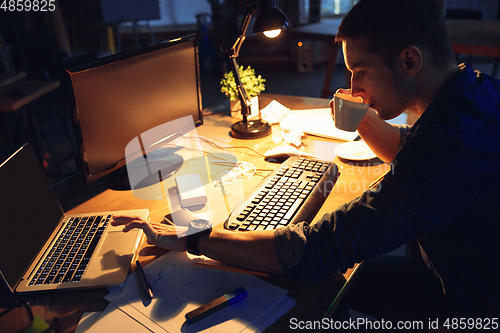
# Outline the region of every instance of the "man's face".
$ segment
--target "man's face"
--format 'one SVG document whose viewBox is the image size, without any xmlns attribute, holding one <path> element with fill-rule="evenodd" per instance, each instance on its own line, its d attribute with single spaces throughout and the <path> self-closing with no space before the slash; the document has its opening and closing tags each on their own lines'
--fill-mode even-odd
<svg viewBox="0 0 500 333">
<path fill-rule="evenodd" d="M 352 95 L 362 97 L 364 103 L 370 104 L 370 107 L 378 112 L 380 118 L 387 120 L 396 117 L 407 109 L 411 100 L 412 91 L 409 79 L 403 75 L 402 71 L 396 65 L 389 67 L 383 60 L 382 56 L 368 51 L 367 48 L 368 43 L 365 37 L 348 44 L 343 41 L 343 47 L 344 57 L 347 68 L 352 73 L 351 82 Z"/>
</svg>

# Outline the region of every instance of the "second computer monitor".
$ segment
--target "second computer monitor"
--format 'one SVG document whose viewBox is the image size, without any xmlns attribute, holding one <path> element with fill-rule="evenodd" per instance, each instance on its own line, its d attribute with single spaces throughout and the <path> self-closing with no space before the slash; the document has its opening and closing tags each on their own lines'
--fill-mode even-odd
<svg viewBox="0 0 500 333">
<path fill-rule="evenodd" d="M 87 183 L 92 181 L 123 167 L 126 163 L 125 148 L 130 141 L 151 129 L 167 122 L 191 115 L 196 126 L 202 125 L 201 101 L 198 53 L 195 36 L 191 35 L 142 49 L 108 57 L 94 63 L 67 70 L 69 74 L 73 93 L 75 128 L 83 170 Z"/>
</svg>

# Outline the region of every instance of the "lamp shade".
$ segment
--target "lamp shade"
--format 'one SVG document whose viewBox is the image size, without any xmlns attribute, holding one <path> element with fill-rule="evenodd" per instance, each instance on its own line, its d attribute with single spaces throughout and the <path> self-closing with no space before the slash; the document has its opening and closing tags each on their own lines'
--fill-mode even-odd
<svg viewBox="0 0 500 333">
<path fill-rule="evenodd" d="M 282 29 L 290 28 L 291 24 L 289 20 L 285 14 L 278 8 L 274 8 L 269 6 L 261 6 L 260 10 L 256 19 L 254 23 L 253 29 L 253 33 L 257 34 L 259 33 L 263 33 L 266 31 Z"/>
</svg>

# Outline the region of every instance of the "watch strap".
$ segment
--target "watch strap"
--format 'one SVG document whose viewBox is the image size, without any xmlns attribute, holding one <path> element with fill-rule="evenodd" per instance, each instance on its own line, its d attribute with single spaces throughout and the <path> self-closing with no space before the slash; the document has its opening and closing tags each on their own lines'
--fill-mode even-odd
<svg viewBox="0 0 500 333">
<path fill-rule="evenodd" d="M 202 254 L 199 249 L 198 244 L 199 246 L 199 241 L 202 236 L 210 234 L 211 230 L 211 228 L 209 228 L 202 231 L 191 234 L 186 237 L 187 243 L 187 252 L 194 255 L 200 255 Z"/>
</svg>

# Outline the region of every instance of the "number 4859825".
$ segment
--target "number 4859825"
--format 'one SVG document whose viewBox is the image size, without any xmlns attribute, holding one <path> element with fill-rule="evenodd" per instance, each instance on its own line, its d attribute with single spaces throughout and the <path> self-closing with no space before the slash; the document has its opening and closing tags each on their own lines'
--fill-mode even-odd
<svg viewBox="0 0 500 333">
<path fill-rule="evenodd" d="M 18 12 L 27 11 L 42 12 L 51 11 L 55 11 L 56 7 L 55 4 L 55 0 L 3 0 L 0 6 L 0 10 L 7 12 L 7 11 L 12 12 L 16 11 Z"/>
</svg>

